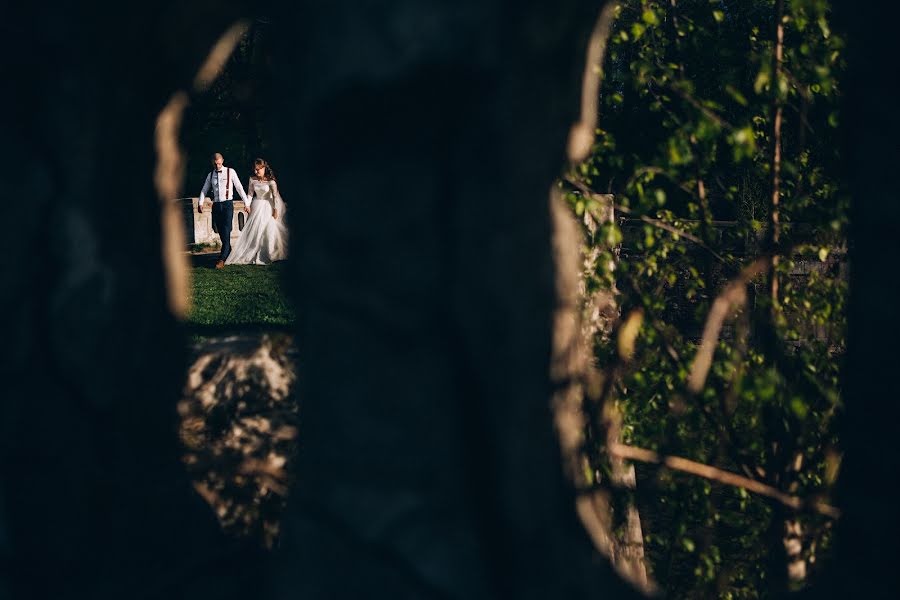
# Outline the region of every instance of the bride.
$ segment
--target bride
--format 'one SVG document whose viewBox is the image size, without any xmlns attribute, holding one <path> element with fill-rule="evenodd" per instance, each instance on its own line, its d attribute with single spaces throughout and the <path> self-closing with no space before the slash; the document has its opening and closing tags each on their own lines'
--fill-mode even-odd
<svg viewBox="0 0 900 600">
<path fill-rule="evenodd" d="M 258 158 L 254 162 L 254 170 L 255 176 L 250 178 L 247 193 L 248 198 L 246 205 L 249 217 L 225 264 L 268 264 L 272 262 L 287 259 L 287 229 L 283 221 L 285 205 L 278 191 L 276 182 L 271 168 L 265 160 Z"/>
</svg>

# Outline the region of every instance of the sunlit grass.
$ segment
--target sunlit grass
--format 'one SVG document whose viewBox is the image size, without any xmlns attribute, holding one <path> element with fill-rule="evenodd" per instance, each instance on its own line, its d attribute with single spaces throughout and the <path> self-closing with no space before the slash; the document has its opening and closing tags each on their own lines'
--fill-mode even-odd
<svg viewBox="0 0 900 600">
<path fill-rule="evenodd" d="M 188 317 L 188 325 L 203 329 L 211 328 L 234 329 L 284 328 L 293 324 L 294 313 L 285 296 L 280 278 L 284 262 L 270 265 L 230 265 L 219 271 L 207 265 L 193 267 L 193 290 L 192 307 Z"/>
</svg>

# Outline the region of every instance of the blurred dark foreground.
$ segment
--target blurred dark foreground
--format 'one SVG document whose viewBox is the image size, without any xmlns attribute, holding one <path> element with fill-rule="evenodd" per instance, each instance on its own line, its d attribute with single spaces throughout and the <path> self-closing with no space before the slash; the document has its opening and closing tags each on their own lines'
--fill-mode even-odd
<svg viewBox="0 0 900 600">
<path fill-rule="evenodd" d="M 573 514 L 573 492 L 564 480 L 548 408 L 552 313 L 556 305 L 547 192 L 562 163 L 569 126 L 577 119 L 579 80 L 586 41 L 601 2 L 379 1 L 366 3 L 211 3 L 18 5 L 3 8 L 2 40 L 4 93 L 2 163 L 8 170 L 8 225 L 2 238 L 4 335 L 0 419 L 0 598 L 617 598 L 634 596 L 596 554 Z M 271 554 L 224 534 L 181 463 L 176 410 L 189 364 L 184 337 L 167 294 L 177 280 L 178 264 L 163 243 L 164 219 L 156 186 L 158 115 L 182 89 L 190 96 L 195 75 L 218 37 L 234 22 L 260 12 L 274 23 L 271 162 L 300 184 L 292 201 L 293 247 L 286 277 L 297 311 L 299 454 L 281 545 Z M 816 597 L 888 597 L 893 590 L 898 512 L 886 489 L 897 468 L 898 281 L 885 265 L 897 264 L 900 203 L 889 175 L 898 163 L 898 114 L 888 93 L 884 59 L 897 55 L 896 15 L 866 5 L 842 8 L 854 51 L 846 114 L 848 175 L 855 186 L 856 237 L 851 248 L 853 298 L 840 544 L 833 581 L 808 592 Z M 161 175 L 163 187 L 178 179 L 177 168 Z"/>
</svg>

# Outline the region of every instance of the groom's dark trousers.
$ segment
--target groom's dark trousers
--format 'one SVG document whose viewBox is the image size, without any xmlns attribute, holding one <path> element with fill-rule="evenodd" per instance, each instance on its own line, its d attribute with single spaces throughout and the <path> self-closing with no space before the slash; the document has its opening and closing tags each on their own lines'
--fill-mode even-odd
<svg viewBox="0 0 900 600">
<path fill-rule="evenodd" d="M 221 261 L 227 259 L 231 251 L 231 246 L 230 241 L 232 229 L 233 215 L 233 201 L 228 200 L 219 202 L 213 202 L 212 207 L 212 217 L 215 228 L 221 238 L 222 246 L 220 256 Z"/>
</svg>

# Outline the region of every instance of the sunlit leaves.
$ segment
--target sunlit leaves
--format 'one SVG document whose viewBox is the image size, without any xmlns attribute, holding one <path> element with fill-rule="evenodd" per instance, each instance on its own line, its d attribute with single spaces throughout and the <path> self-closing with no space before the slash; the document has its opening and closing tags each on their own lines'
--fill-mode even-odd
<svg viewBox="0 0 900 600">
<path fill-rule="evenodd" d="M 771 81 L 771 70 L 766 66 L 759 71 L 753 85 L 753 89 L 756 94 L 761 94 L 768 89 Z"/>
<path fill-rule="evenodd" d="M 654 26 L 659 24 L 660 22 L 659 18 L 654 10 L 650 8 L 648 8 L 643 11 L 641 16 L 644 23 L 648 25 Z"/>
<path fill-rule="evenodd" d="M 734 161 L 737 163 L 750 158 L 754 157 L 757 150 L 754 131 L 752 127 L 748 126 L 736 130 L 729 135 L 728 139 L 732 148 Z"/>
<path fill-rule="evenodd" d="M 654 449 L 673 448 L 691 458 L 768 478 L 772 436 L 791 435 L 805 459 L 793 494 L 819 493 L 834 481 L 825 460 L 836 441 L 834 418 L 840 403 L 840 358 L 845 344 L 847 199 L 838 180 L 840 157 L 836 155 L 844 42 L 828 25 L 830 5 L 824 0 L 787 0 L 785 10 L 786 43 L 779 77 L 773 72 L 774 20 L 771 0 L 688 2 L 625 0 L 618 12 L 601 94 L 603 109 L 593 155 L 577 172 L 596 190 L 612 190 L 620 207 L 614 222 L 603 222 L 586 238 L 595 258 L 586 286 L 616 290 L 622 316 L 642 311 L 641 326 L 624 353 L 597 343 L 598 360 L 611 355 L 629 359 L 615 398 L 623 413 L 625 441 Z M 751 493 L 661 473 L 653 483 L 659 488 L 658 506 L 672 522 L 664 529 L 650 530 L 646 545 L 652 562 L 661 555 L 685 567 L 664 581 L 670 597 L 755 597 L 766 575 L 769 506 Z M 763 250 L 769 231 L 773 102 L 782 104 L 781 240 L 793 250 L 779 263 L 779 308 L 775 322 L 778 352 L 760 341 L 771 306 L 765 275 L 749 283 L 750 303 L 725 324 L 705 388 L 693 398 L 685 395 L 686 374 L 711 306 L 725 282 Z M 819 523 L 807 524 L 818 553 L 831 539 Z M 579 215 L 592 214 L 591 200 L 573 196 L 570 205 Z"/>
</svg>

